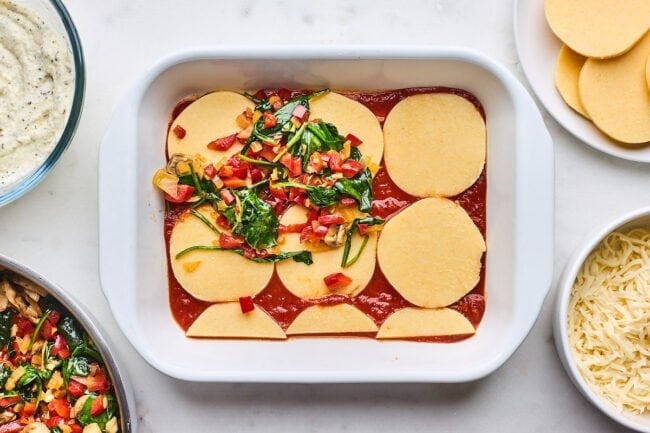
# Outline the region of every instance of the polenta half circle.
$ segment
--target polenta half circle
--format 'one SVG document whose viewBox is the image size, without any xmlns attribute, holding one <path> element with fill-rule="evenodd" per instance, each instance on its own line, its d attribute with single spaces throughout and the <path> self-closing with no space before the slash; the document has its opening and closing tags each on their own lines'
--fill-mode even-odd
<svg viewBox="0 0 650 433">
<path fill-rule="evenodd" d="M 580 72 L 587 58 L 571 50 L 567 45 L 563 45 L 558 55 L 555 72 L 555 80 L 556 88 L 567 105 L 586 118 L 590 118 L 584 107 L 580 99 L 578 84 Z"/>
<path fill-rule="evenodd" d="M 476 106 L 465 98 L 450 93 L 434 93 L 409 96 L 398 103 L 389 113 L 384 124 L 384 159 L 387 171 L 393 181 L 402 189 L 408 193 L 419 197 L 440 196 L 447 197 L 457 195 L 472 185 L 479 177 L 485 164 L 486 152 L 486 125 Z"/>
<path fill-rule="evenodd" d="M 190 294 L 197 299 L 211 302 L 235 301 L 244 296 L 253 296 L 263 290 L 271 278 L 273 271 L 273 263 L 259 263 L 253 262 L 231 251 L 193 251 L 186 254 L 177 259 L 176 255 L 187 248 L 199 245 L 212 246 L 218 239 L 218 235 L 198 218 L 188 212 L 180 216 L 171 233 L 169 245 L 169 258 L 174 275 L 182 287 Z M 216 221 L 217 213 L 208 205 L 204 205 L 197 210 L 210 221 Z"/>
<path fill-rule="evenodd" d="M 339 134 L 345 136 L 350 132 L 363 142 L 358 148 L 364 156 L 368 156 L 374 164 L 379 164 L 383 155 L 384 143 L 381 127 L 375 115 L 366 106 L 343 95 L 334 92 L 330 92 L 322 96 L 317 97 L 310 101 L 310 119 L 321 119 L 336 126 Z"/>
<path fill-rule="evenodd" d="M 254 104 L 247 98 L 237 93 L 229 91 L 217 91 L 202 96 L 185 108 L 173 122 L 169 130 L 167 140 L 167 149 L 168 157 L 176 153 L 192 156 L 200 154 L 210 162 L 217 162 L 223 158 L 239 152 L 243 146 L 238 141 L 226 151 L 211 150 L 207 146 L 210 142 L 236 133 L 241 130 L 236 121 L 237 116 L 248 108 L 254 109 Z M 174 133 L 174 128 L 179 125 L 187 132 L 183 138 L 178 138 Z"/>
<path fill-rule="evenodd" d="M 251 311 L 247 313 L 242 313 L 239 302 L 218 303 L 209 307 L 196 319 L 187 331 L 186 335 L 190 337 L 249 338 L 274 339 L 286 339 L 286 335 L 280 326 L 263 310 L 257 306 Z"/>
<path fill-rule="evenodd" d="M 479 281 L 482 255 L 486 248 L 484 240 L 479 230 L 464 209 L 451 200 L 440 198 L 427 198 L 416 202 L 389 220 L 382 230 L 378 245 L 378 263 L 384 275 L 395 289 L 408 301 L 417 306 L 434 308 L 446 306 L 456 301 L 473 289 Z"/>
<path fill-rule="evenodd" d="M 383 339 L 444 336 L 461 335 L 470 335 L 475 333 L 475 329 L 466 317 L 457 311 L 449 308 L 433 309 L 426 309 L 408 307 L 397 311 L 388 317 L 381 326 L 377 334 L 376 339 Z"/>
<path fill-rule="evenodd" d="M 286 331 L 287 335 L 356 333 L 377 332 L 377 327 L 374 321 L 354 306 L 347 304 L 339 304 L 332 306 L 327 306 L 315 305 L 307 308 L 299 314 Z"/>
</svg>

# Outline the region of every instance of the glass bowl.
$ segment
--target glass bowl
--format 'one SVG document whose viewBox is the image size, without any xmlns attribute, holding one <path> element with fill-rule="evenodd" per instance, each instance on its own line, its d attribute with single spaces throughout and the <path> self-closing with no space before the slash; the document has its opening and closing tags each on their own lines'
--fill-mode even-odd
<svg viewBox="0 0 650 433">
<path fill-rule="evenodd" d="M 74 81 L 72 102 L 66 123 L 56 143 L 45 160 L 34 170 L 24 177 L 0 189 L 0 206 L 6 205 L 25 194 L 37 185 L 50 171 L 67 148 L 73 137 L 81 115 L 85 89 L 85 71 L 83 51 L 78 33 L 72 20 L 61 0 L 11 0 L 16 4 L 30 11 L 40 18 L 54 31 L 61 34 L 71 50 L 73 75 Z"/>
</svg>

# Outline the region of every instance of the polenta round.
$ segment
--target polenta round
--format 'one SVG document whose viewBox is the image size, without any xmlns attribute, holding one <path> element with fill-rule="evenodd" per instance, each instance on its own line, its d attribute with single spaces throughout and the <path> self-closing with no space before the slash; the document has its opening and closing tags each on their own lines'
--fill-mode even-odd
<svg viewBox="0 0 650 433">
<path fill-rule="evenodd" d="M 339 304 L 332 306 L 327 306 L 315 305 L 307 308 L 299 314 L 286 331 L 287 335 L 326 334 L 377 332 L 377 327 L 373 320 L 354 306 L 347 304 Z"/>
<path fill-rule="evenodd" d="M 620 55 L 630 49 L 646 32 L 650 26 L 650 2 L 646 0 L 626 0 L 622 2 L 618 0 L 545 0 L 544 4 L 546 19 L 551 29 L 556 36 L 572 49 L 583 56 L 603 59 Z"/>
<path fill-rule="evenodd" d="M 303 299 L 316 299 L 335 294 L 354 296 L 364 289 L 372 277 L 375 267 L 377 232 L 371 232 L 364 250 L 357 262 L 346 268 L 341 267 L 343 247 L 335 248 L 324 246 L 313 248 L 310 242 L 300 243 L 300 233 L 287 233 L 281 246 L 283 251 L 297 251 L 307 249 L 312 250 L 313 264 L 307 265 L 289 259 L 275 264 L 278 276 L 286 288 L 295 295 Z M 307 211 L 304 207 L 296 205 L 287 210 L 282 217 L 280 223 L 285 225 L 305 222 L 307 218 Z M 353 280 L 350 284 L 337 290 L 332 290 L 327 287 L 323 279 L 327 276 L 339 272 L 343 273 Z M 363 239 L 358 233 L 353 235 L 351 245 L 351 256 L 355 254 L 361 247 Z"/>
<path fill-rule="evenodd" d="M 475 333 L 475 329 L 466 317 L 457 311 L 449 308 L 431 309 L 414 308 L 408 307 L 397 311 L 388 317 L 381 326 L 377 334 L 376 339 L 383 339 L 444 336 L 461 335 L 469 335 Z"/>
<path fill-rule="evenodd" d="M 237 116 L 248 108 L 255 109 L 252 101 L 237 93 L 229 91 L 217 91 L 202 96 L 185 108 L 173 122 L 169 130 L 167 140 L 167 153 L 169 158 L 176 153 L 192 156 L 200 154 L 210 162 L 216 162 L 241 150 L 242 144 L 236 141 L 227 151 L 220 151 L 209 149 L 206 145 L 215 140 L 237 133 L 241 130 L 236 121 Z M 186 132 L 183 138 L 177 137 L 173 130 L 180 125 Z"/>
<path fill-rule="evenodd" d="M 273 271 L 273 263 L 254 263 L 231 251 L 192 251 L 177 259 L 176 255 L 187 248 L 198 245 L 211 246 L 218 240 L 218 236 L 203 222 L 188 211 L 179 218 L 172 231 L 169 244 L 169 254 L 172 270 L 179 283 L 189 294 L 200 300 L 214 302 L 234 301 L 245 296 L 253 296 L 262 291 L 271 278 Z M 208 205 L 204 205 L 197 210 L 210 221 L 216 221 L 217 213 Z"/>
<path fill-rule="evenodd" d="M 612 138 L 621 142 L 631 144 L 640 144 L 650 141 L 650 94 L 645 77 L 648 56 L 650 55 L 650 32 L 632 49 L 620 57 L 604 60 L 588 59 L 584 65 L 580 74 L 579 82 L 580 98 L 591 119 L 599 129 Z"/>
<path fill-rule="evenodd" d="M 559 93 L 566 103 L 573 109 L 586 118 L 590 117 L 582 105 L 579 94 L 578 83 L 580 72 L 587 58 L 571 50 L 567 45 L 563 45 L 558 55 L 555 72 L 555 83 Z"/>
<path fill-rule="evenodd" d="M 389 113 L 384 124 L 384 158 L 387 171 L 393 181 L 402 189 L 408 193 L 419 197 L 436 196 L 453 196 L 459 194 L 473 184 L 481 173 L 485 164 L 486 150 L 486 130 L 485 123 L 479 111 L 469 100 L 457 95 L 445 93 L 434 93 L 410 96 L 398 103 Z"/>
<path fill-rule="evenodd" d="M 430 308 L 443 307 L 456 301 L 473 289 L 479 281 L 482 255 L 486 248 L 484 240 L 479 230 L 462 207 L 450 200 L 441 198 L 427 198 L 416 202 L 392 218 L 385 224 L 379 240 L 377 253 L 379 266 L 391 285 L 408 301 L 415 305 Z"/>
<path fill-rule="evenodd" d="M 258 306 L 253 310 L 247 313 L 242 312 L 239 302 L 228 302 L 211 305 L 193 322 L 186 333 L 188 337 L 235 338 L 286 339 L 286 334 L 273 318 Z"/>
<path fill-rule="evenodd" d="M 331 92 L 310 101 L 310 119 L 321 119 L 336 126 L 339 133 L 344 136 L 351 133 L 363 142 L 358 148 L 364 156 L 368 156 L 373 163 L 380 164 L 383 152 L 384 144 L 381 127 L 375 115 L 366 106 L 343 95 Z"/>
</svg>

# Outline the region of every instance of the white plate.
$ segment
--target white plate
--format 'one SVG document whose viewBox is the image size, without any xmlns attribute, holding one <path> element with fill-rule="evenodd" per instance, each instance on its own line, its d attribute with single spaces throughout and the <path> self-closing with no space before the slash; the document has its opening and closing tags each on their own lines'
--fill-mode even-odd
<svg viewBox="0 0 650 433">
<path fill-rule="evenodd" d="M 516 0 L 514 14 L 514 30 L 516 46 L 523 70 L 536 95 L 551 115 L 565 128 L 577 138 L 596 149 L 611 155 L 627 160 L 650 163 L 650 145 L 637 149 L 624 147 L 601 132 L 589 121 L 570 108 L 563 100 L 555 87 L 554 79 L 556 59 L 562 44 L 547 25 L 544 12 L 544 0 Z"/>
<path fill-rule="evenodd" d="M 391 381 L 454 382 L 474 380 L 489 374 L 505 362 L 531 329 L 549 288 L 552 274 L 553 252 L 553 152 L 551 140 L 533 100 L 507 69 L 482 55 L 461 49 L 371 49 L 360 47 L 306 48 L 188 50 L 168 57 L 154 65 L 118 106 L 101 146 L 99 166 L 100 274 L 102 287 L 118 323 L 131 343 L 151 365 L 176 378 L 199 381 L 331 382 L 382 382 Z M 280 342 L 255 340 L 200 340 L 186 338 L 169 313 L 166 255 L 163 236 L 164 201 L 150 183 L 153 172 L 165 164 L 164 148 L 166 127 L 172 108 L 183 96 L 218 89 L 251 89 L 267 87 L 357 89 L 390 89 L 434 85 L 457 87 L 473 92 L 485 106 L 488 128 L 488 151 L 486 312 L 475 336 L 455 344 L 434 344 L 354 338 L 298 338 Z"/>
</svg>

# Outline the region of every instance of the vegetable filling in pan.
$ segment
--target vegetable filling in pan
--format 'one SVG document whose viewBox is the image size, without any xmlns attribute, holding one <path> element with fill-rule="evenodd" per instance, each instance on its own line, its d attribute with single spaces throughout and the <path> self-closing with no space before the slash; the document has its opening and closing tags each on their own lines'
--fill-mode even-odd
<svg viewBox="0 0 650 433">
<path fill-rule="evenodd" d="M 339 94 L 326 89 L 314 91 L 262 90 L 254 94 L 220 91 L 186 99 L 175 107 L 167 133 L 167 166 L 154 173 L 153 183 L 165 194 L 165 235 L 169 256 L 170 303 L 173 316 L 190 337 L 283 339 L 297 335 L 340 335 L 442 342 L 458 341 L 473 335 L 485 309 L 484 283 L 486 195 L 485 159 L 486 132 L 483 108 L 473 95 L 455 88 L 414 88 L 394 91 Z"/>
</svg>

